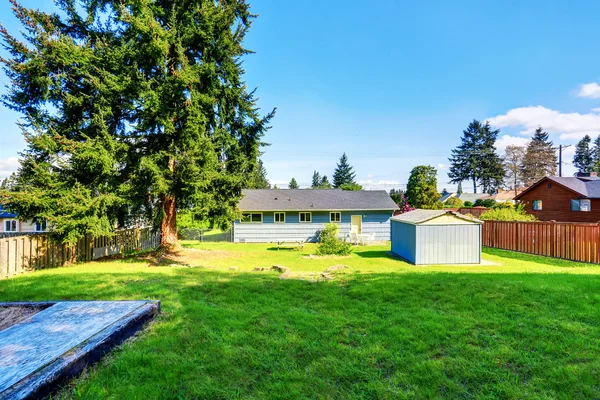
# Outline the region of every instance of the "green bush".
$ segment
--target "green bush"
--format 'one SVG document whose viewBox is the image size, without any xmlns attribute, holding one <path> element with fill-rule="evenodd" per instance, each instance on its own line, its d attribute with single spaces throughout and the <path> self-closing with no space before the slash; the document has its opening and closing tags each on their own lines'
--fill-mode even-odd
<svg viewBox="0 0 600 400">
<path fill-rule="evenodd" d="M 474 207 L 473 206 L 473 203 L 470 201 L 465 201 L 463 207 L 470 208 Z"/>
<path fill-rule="evenodd" d="M 479 199 L 475 201 L 474 206 L 477 207 L 485 207 L 490 208 L 496 205 L 496 201 L 493 199 Z"/>
<path fill-rule="evenodd" d="M 519 205 L 516 207 L 513 206 L 509 207 L 505 206 L 501 207 L 496 207 L 483 213 L 478 219 L 485 220 L 508 221 L 537 221 L 535 216 L 526 213 L 523 205 Z"/>
<path fill-rule="evenodd" d="M 333 222 L 325 226 L 320 235 L 319 242 L 316 253 L 319 255 L 338 255 L 342 256 L 349 255 L 352 251 L 352 245 L 344 240 L 343 242 L 338 236 L 339 226 Z"/>
<path fill-rule="evenodd" d="M 460 208 L 464 205 L 462 200 L 458 198 L 455 197 L 451 197 L 444 203 L 446 207 L 455 208 Z"/>
</svg>

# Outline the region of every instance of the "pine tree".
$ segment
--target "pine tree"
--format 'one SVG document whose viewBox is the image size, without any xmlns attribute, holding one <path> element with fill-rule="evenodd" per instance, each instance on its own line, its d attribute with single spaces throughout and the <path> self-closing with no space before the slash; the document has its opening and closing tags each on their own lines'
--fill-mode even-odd
<svg viewBox="0 0 600 400">
<path fill-rule="evenodd" d="M 592 170 L 597 173 L 600 174 L 600 135 L 594 140 L 594 144 L 592 150 Z"/>
<path fill-rule="evenodd" d="M 257 167 L 250 175 L 249 173 L 249 178 L 246 185 L 246 188 L 253 189 L 270 189 L 271 186 L 267 178 L 267 172 L 261 159 L 259 159 Z"/>
<path fill-rule="evenodd" d="M 333 187 L 338 188 L 345 184 L 354 184 L 355 175 L 356 175 L 353 171 L 353 167 L 349 165 L 347 156 L 344 152 L 339 161 L 333 174 Z"/>
<path fill-rule="evenodd" d="M 276 190 L 274 189 L 279 189 L 277 185 L 276 184 L 271 188 L 273 189 Z"/>
<path fill-rule="evenodd" d="M 462 181 L 460 182 L 458 182 L 457 193 L 458 194 L 462 194 L 463 192 L 462 185 Z"/>
<path fill-rule="evenodd" d="M 288 188 L 291 189 L 298 189 L 299 187 L 298 183 L 297 182 L 293 176 L 290 182 L 289 181 Z"/>
<path fill-rule="evenodd" d="M 315 170 L 312 177 L 312 182 L 311 187 L 314 189 L 319 188 L 321 184 L 321 177 L 319 173 Z"/>
<path fill-rule="evenodd" d="M 553 146 L 553 142 L 549 140 L 549 135 L 539 126 L 533 135 L 532 140 L 528 143 L 523 163 L 522 178 L 526 186 L 530 186 L 538 180 L 547 176 L 555 176 L 557 168 L 557 158 L 555 149 Z"/>
<path fill-rule="evenodd" d="M 410 205 L 416 208 L 429 209 L 438 209 L 443 207 L 440 201 L 440 195 L 437 190 L 437 172 L 434 167 L 421 165 L 413 168 L 410 175 L 405 195 L 406 199 Z"/>
<path fill-rule="evenodd" d="M 495 143 L 500 130 L 491 130 L 489 123 L 482 124 L 481 121 L 473 120 L 463 132 L 461 143 L 457 148 L 452 150 L 452 155 L 449 159 L 451 165 L 449 175 L 451 179 L 450 183 L 460 183 L 465 180 L 470 180 L 473 184 L 475 194 L 480 184 L 483 192 L 491 193 L 495 191 L 501 184 L 505 174 L 501 159 L 496 152 Z"/>
<path fill-rule="evenodd" d="M 28 144 L 19 173 L 20 193 L 3 192 L 0 201 L 27 218 L 45 218 L 53 226 L 53 234 L 64 242 L 73 243 L 85 234 L 111 234 L 117 221 L 122 227 L 143 216 L 162 230 L 162 246 L 177 243 L 176 211 L 187 208 L 225 229 L 235 217 L 237 204 L 248 178 L 256 168 L 262 137 L 275 111 L 261 117 L 252 91 L 248 91 L 243 78 L 242 57 L 250 52 L 242 44 L 254 18 L 245 0 L 219 1 L 134 1 L 106 0 L 56 1 L 59 12 L 51 14 L 22 7 L 14 0 L 12 9 L 26 31 L 24 43 L 0 26 L 0 34 L 10 56 L 0 60 L 10 81 L 8 93 L 3 96 L 3 104 L 23 115 L 22 129 Z"/>
<path fill-rule="evenodd" d="M 577 143 L 575 153 L 573 160 L 573 164 L 578 170 L 578 172 L 585 173 L 591 172 L 594 166 L 593 163 L 593 154 L 590 148 L 591 138 L 589 135 L 586 135 Z"/>
<path fill-rule="evenodd" d="M 330 188 L 332 187 L 332 186 L 329 181 L 327 176 L 325 175 L 323 175 L 320 183 L 319 188 L 325 188 L 323 189 Z"/>
</svg>

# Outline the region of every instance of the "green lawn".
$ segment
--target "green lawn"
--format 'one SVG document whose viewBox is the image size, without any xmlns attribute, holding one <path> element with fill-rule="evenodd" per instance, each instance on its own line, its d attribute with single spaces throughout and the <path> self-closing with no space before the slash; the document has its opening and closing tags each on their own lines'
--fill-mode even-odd
<svg viewBox="0 0 600 400">
<path fill-rule="evenodd" d="M 170 266 L 155 267 L 140 260 L 98 262 L 37 272 L 0 282 L 1 301 L 64 299 L 161 299 L 163 311 L 158 320 L 134 341 L 123 346 L 63 392 L 63 396 L 77 398 L 152 399 L 332 398 L 345 399 L 447 398 L 600 398 L 600 267 L 492 250 L 485 251 L 485 258 L 498 265 L 417 267 L 386 256 L 387 246 L 358 248 L 351 257 L 342 259 L 302 259 L 315 249 L 309 245 L 303 251 L 271 250 L 269 245 L 195 244 L 188 241 L 198 267 Z M 255 266 L 286 265 L 299 276 L 342 263 L 351 266 L 331 281 L 316 282 L 296 279 L 280 279 L 276 272 L 251 272 Z"/>
</svg>

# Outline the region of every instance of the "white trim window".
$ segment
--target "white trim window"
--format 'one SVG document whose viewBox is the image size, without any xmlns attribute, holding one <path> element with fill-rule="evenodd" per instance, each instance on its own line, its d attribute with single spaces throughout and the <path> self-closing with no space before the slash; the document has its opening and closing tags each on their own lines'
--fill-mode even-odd
<svg viewBox="0 0 600 400">
<path fill-rule="evenodd" d="M 330 212 L 330 222 L 333 223 L 341 223 L 341 212 Z"/>
<path fill-rule="evenodd" d="M 591 200 L 587 199 L 572 199 L 571 202 L 571 211 L 582 212 L 590 212 L 591 210 Z"/>
<path fill-rule="evenodd" d="M 247 213 L 242 213 L 241 223 L 262 223 L 263 221 L 263 216 L 262 212 L 249 212 Z"/>
<path fill-rule="evenodd" d="M 300 212 L 299 215 L 299 222 L 302 223 L 311 223 L 312 221 L 312 212 Z"/>
<path fill-rule="evenodd" d="M 542 209 L 542 200 L 533 200 L 532 206 L 532 210 L 535 211 L 541 211 Z"/>
<path fill-rule="evenodd" d="M 11 219 L 9 220 L 5 220 L 4 223 L 4 232 L 18 232 L 18 221 L 15 219 Z"/>
<path fill-rule="evenodd" d="M 41 221 L 36 221 L 34 224 L 34 232 L 46 232 L 47 228 L 47 221 L 45 220 Z"/>
<path fill-rule="evenodd" d="M 286 219 L 286 215 L 285 212 L 275 212 L 274 215 L 274 223 L 285 223 Z"/>
</svg>

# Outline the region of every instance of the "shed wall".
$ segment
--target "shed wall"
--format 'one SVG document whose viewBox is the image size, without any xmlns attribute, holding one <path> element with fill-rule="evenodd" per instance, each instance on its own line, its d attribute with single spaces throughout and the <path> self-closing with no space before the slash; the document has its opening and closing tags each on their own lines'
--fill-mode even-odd
<svg viewBox="0 0 600 400">
<path fill-rule="evenodd" d="M 472 224 L 468 225 L 416 225 L 416 264 L 477 264 L 481 262 L 481 224 Z"/>
<path fill-rule="evenodd" d="M 391 246 L 392 252 L 412 263 L 416 263 L 416 226 L 411 224 L 402 223 L 397 221 L 391 221 Z"/>
</svg>

